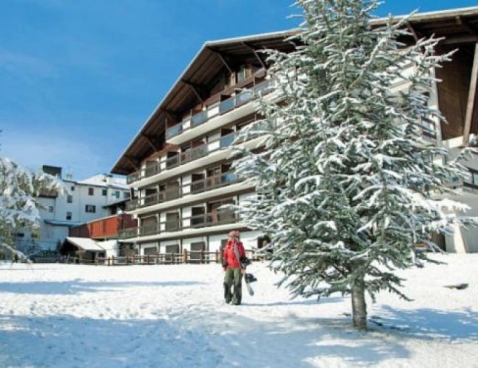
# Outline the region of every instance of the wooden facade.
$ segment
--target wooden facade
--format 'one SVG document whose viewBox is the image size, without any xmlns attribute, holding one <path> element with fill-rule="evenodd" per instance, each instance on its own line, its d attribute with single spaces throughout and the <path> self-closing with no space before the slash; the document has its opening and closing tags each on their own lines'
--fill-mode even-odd
<svg viewBox="0 0 478 368">
<path fill-rule="evenodd" d="M 69 237 L 76 237 L 89 238 L 97 240 L 117 239 L 118 235 L 121 230 L 136 226 L 137 220 L 128 214 L 124 213 L 105 218 L 95 220 L 69 229 Z"/>
</svg>

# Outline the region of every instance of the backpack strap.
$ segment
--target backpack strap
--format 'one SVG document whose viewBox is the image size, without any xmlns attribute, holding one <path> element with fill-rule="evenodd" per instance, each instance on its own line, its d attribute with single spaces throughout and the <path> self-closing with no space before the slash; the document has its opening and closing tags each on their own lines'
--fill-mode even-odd
<svg viewBox="0 0 478 368">
<path fill-rule="evenodd" d="M 237 244 L 237 240 L 234 239 L 234 243 L 233 245 L 234 249 L 234 253 L 239 264 L 242 269 L 242 267 L 241 259 Z"/>
</svg>

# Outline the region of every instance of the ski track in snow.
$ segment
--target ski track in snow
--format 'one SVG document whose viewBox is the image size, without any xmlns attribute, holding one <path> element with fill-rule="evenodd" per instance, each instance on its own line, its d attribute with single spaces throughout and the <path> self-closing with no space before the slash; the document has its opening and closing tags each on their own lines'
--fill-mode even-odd
<svg viewBox="0 0 478 368">
<path fill-rule="evenodd" d="M 104 267 L 65 265 L 14 265 L 0 264 L 0 367 L 103 367 L 311 367 L 409 367 L 451 367 L 460 362 L 461 366 L 472 367 L 478 360 L 478 312 L 476 305 L 478 275 L 468 273 L 458 264 L 453 271 L 433 264 L 423 270 L 409 269 L 406 277 L 420 281 L 407 283 L 406 293 L 416 302 L 405 302 L 390 294 L 380 294 L 376 304 L 369 303 L 370 333 L 362 334 L 352 329 L 350 321 L 350 299 L 338 297 L 324 298 L 318 304 L 316 300 L 291 299 L 287 290 L 273 285 L 280 279 L 259 262 L 250 266 L 259 281 L 252 284 L 256 294 L 252 297 L 243 289 L 243 306 L 226 305 L 222 299 L 222 271 L 220 265 L 142 266 Z M 471 286 L 465 291 L 451 291 L 442 285 L 468 281 Z"/>
</svg>

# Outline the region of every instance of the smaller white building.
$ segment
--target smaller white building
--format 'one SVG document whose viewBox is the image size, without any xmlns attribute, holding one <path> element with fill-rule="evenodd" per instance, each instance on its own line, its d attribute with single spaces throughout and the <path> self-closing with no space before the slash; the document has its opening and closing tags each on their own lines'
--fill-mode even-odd
<svg viewBox="0 0 478 368">
<path fill-rule="evenodd" d="M 41 220 L 39 233 L 35 236 L 27 232 L 17 234 L 16 239 L 17 249 L 40 248 L 44 250 L 56 250 L 63 242 L 68 235 L 68 228 L 111 215 L 108 205 L 130 197 L 130 190 L 126 183 L 126 179 L 107 174 L 100 174 L 83 180 L 75 181 L 69 176 L 63 180 L 60 167 L 44 166 L 42 171 L 57 176 L 64 182 L 65 194 L 49 193 L 42 194 L 39 200 L 43 208 L 40 211 Z"/>
</svg>

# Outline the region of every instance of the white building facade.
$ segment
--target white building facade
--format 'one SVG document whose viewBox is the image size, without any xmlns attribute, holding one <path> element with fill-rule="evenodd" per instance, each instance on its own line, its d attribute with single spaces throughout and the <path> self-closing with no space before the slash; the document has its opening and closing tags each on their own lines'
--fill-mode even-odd
<svg viewBox="0 0 478 368">
<path fill-rule="evenodd" d="M 18 233 L 15 240 L 17 248 L 21 250 L 27 250 L 31 248 L 46 250 L 56 250 L 68 235 L 69 228 L 96 219 L 110 215 L 110 209 L 106 206 L 124 199 L 129 198 L 130 192 L 125 179 L 106 174 L 102 174 L 78 181 L 61 178 L 61 168 L 55 168 L 64 186 L 64 193 L 45 193 L 38 199 L 42 206 L 40 210 L 40 228 L 37 234 L 32 234 L 28 232 Z"/>
</svg>

